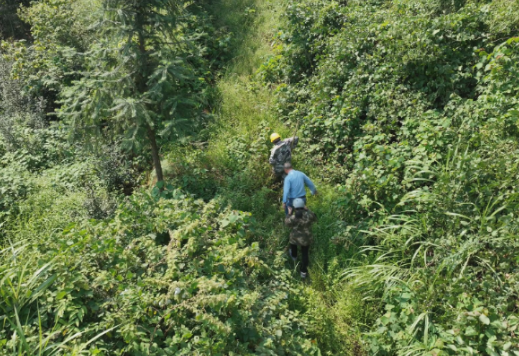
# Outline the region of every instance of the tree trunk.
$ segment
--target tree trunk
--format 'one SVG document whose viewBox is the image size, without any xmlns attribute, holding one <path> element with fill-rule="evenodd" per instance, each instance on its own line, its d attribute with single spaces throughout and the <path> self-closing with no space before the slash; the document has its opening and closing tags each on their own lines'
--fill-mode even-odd
<svg viewBox="0 0 519 356">
<path fill-rule="evenodd" d="M 152 127 L 148 125 L 147 133 L 151 146 L 151 151 L 153 160 L 154 168 L 156 173 L 157 179 L 157 183 L 164 181 L 162 167 L 160 159 L 158 146 L 156 140 L 156 136 L 155 132 L 152 128 Z"/>
<path fill-rule="evenodd" d="M 146 85 L 146 81 L 148 77 L 148 54 L 146 50 L 146 40 L 144 34 L 144 9 L 138 5 L 135 10 L 136 12 L 136 26 L 138 38 L 138 43 L 139 53 L 138 60 L 140 67 L 138 72 L 137 70 L 136 86 L 140 96 L 147 91 Z M 159 154 L 159 150 L 156 139 L 156 133 L 152 126 L 148 122 L 147 127 L 147 134 L 150 144 L 154 167 L 157 179 L 157 183 L 164 181 L 162 167 Z"/>
</svg>

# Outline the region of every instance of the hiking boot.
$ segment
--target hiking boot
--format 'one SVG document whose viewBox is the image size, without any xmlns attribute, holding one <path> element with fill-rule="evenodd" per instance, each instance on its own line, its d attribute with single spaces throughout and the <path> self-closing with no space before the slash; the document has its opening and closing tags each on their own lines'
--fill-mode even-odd
<svg viewBox="0 0 519 356">
<path fill-rule="evenodd" d="M 292 251 L 293 250 L 289 249 L 289 253 L 288 253 L 290 258 L 295 262 L 297 261 L 297 257 L 295 257 L 292 255 Z"/>
<path fill-rule="evenodd" d="M 306 279 L 308 274 L 304 272 L 301 272 L 300 274 L 302 279 Z"/>
</svg>

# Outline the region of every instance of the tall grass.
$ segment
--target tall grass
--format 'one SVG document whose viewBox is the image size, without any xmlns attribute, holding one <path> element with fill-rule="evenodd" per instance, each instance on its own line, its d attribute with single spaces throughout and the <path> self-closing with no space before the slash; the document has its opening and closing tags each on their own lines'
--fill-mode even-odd
<svg viewBox="0 0 519 356">
<path fill-rule="evenodd" d="M 78 343 L 76 341 L 84 332 L 74 333 L 59 341 L 55 341 L 60 334 L 65 335 L 71 324 L 57 316 L 52 328 L 45 328 L 42 324 L 42 317 L 38 303 L 38 299 L 58 280 L 58 274 L 53 272 L 54 262 L 59 258 L 64 258 L 64 255 L 57 255 L 48 262 L 43 264 L 39 263 L 39 256 L 32 251 L 29 240 L 21 242 L 12 243 L 6 248 L 0 251 L 0 293 L 2 297 L 0 301 L 1 322 L 10 325 L 11 329 L 15 331 L 10 340 L 6 340 L 0 347 L 1 354 L 50 356 L 55 355 L 77 355 L 88 354 L 87 347 L 108 332 L 114 330 L 117 326 L 106 330 L 86 341 Z M 33 320 L 37 320 L 38 329 L 36 330 L 30 326 Z"/>
</svg>

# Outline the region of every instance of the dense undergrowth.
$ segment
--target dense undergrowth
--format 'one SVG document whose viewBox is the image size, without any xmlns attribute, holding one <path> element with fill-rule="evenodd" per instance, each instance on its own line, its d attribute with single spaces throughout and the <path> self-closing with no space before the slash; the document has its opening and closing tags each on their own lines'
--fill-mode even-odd
<svg viewBox="0 0 519 356">
<path fill-rule="evenodd" d="M 129 125 L 109 126 L 126 114 L 100 109 L 101 117 L 84 119 L 99 126 L 93 132 L 80 132 L 63 112 L 72 100 L 87 100 L 104 79 L 96 80 L 96 57 L 108 68 L 129 71 L 120 82 L 130 79 L 133 57 L 121 64 L 109 52 L 123 49 L 124 40 L 107 37 L 101 17 L 104 2 L 41 0 L 5 18 L 17 26 L 0 28 L 3 38 L 0 65 L 0 282 L 0 354 L 51 355 L 103 354 L 130 355 L 519 355 L 517 204 L 519 91 L 518 1 L 409 0 L 293 1 L 224 0 L 186 4 L 174 31 L 168 34 L 158 57 L 167 62 L 174 55 L 186 78 L 165 75 L 149 92 L 167 94 L 174 87 L 187 110 L 169 113 L 183 126 L 187 115 L 195 123 L 178 135 L 158 135 L 166 184 L 150 175 L 152 156 L 139 133 L 127 136 Z M 310 282 L 303 283 L 284 253 L 289 236 L 283 224 L 278 192 L 272 184 L 267 161 L 271 131 L 303 137 L 293 163 L 313 177 L 321 194 L 308 202 L 318 216 L 311 253 Z M 154 119 L 160 126 L 168 115 L 162 106 Z M 87 77 L 89 90 L 74 94 Z M 169 40 L 182 42 L 180 51 Z M 115 80 L 105 88 L 120 88 Z"/>
<path fill-rule="evenodd" d="M 102 8 L 85 10 L 86 1 L 64 2 L 50 0 L 35 3 L 20 11 L 20 16 L 32 25 L 34 38 L 26 42 L 5 41 L 2 46 L 2 211 L 1 306 L 0 353 L 35 355 L 118 354 L 123 355 L 222 354 L 317 354 L 317 347 L 308 333 L 307 319 L 298 303 L 301 287 L 291 283 L 290 271 L 285 268 L 281 252 L 258 246 L 264 237 L 251 215 L 237 210 L 225 194 L 217 195 L 219 183 L 205 179 L 204 159 L 198 152 L 218 122 L 203 124 L 175 143 L 162 136 L 163 164 L 169 180 L 187 195 L 162 182 L 152 190 L 137 188 L 148 182 L 150 155 L 137 136 L 129 152 L 122 140 L 128 140 L 109 127 L 101 135 L 70 129 L 73 125 L 66 116 L 46 115 L 59 105 L 66 105 L 82 74 L 91 78 L 97 75 L 80 55 L 92 44 L 97 54 L 96 29 L 85 25 L 102 15 Z M 208 4 L 187 7 L 181 17 L 182 33 L 196 50 L 195 57 L 187 59 L 193 73 L 200 76 L 201 85 L 186 84 L 185 100 L 202 107 L 204 117 L 210 120 L 210 113 L 227 101 L 225 90 L 217 88 L 231 83 L 218 79 L 226 75 L 224 66 L 232 64 L 247 34 L 240 32 L 244 25 L 258 24 L 252 2 L 223 2 L 227 18 L 216 20 Z M 255 56 L 250 53 L 239 62 L 250 68 L 259 68 L 260 56 L 253 66 L 244 63 Z M 186 160 L 182 166 L 176 164 L 178 151 Z M 266 200 L 262 203 L 272 211 L 272 204 Z"/>
<path fill-rule="evenodd" d="M 517 191 L 514 183 L 517 178 L 517 62 L 519 51 L 518 27 L 507 1 L 418 1 L 291 2 L 287 8 L 286 20 L 276 38 L 276 53 L 262 68 L 260 75 L 276 90 L 278 110 L 290 126 L 299 122 L 306 141 L 305 159 L 308 170 L 319 176 L 320 170 L 342 193 L 336 201 L 341 207 L 341 218 L 348 226 L 335 238 L 357 254 L 344 265 L 343 282 L 362 295 L 366 307 L 372 308 L 365 337 L 368 352 L 379 355 L 468 354 L 509 355 L 519 353 L 516 334 L 518 324 L 517 285 Z"/>
</svg>

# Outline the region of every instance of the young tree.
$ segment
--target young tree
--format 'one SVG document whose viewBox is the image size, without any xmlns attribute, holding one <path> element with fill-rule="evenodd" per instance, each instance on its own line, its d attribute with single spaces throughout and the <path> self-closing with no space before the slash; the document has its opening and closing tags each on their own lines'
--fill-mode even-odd
<svg viewBox="0 0 519 356">
<path fill-rule="evenodd" d="M 186 59 L 195 50 L 183 35 L 180 23 L 183 7 L 182 0 L 103 0 L 103 18 L 95 25 L 99 35 L 86 54 L 88 68 L 81 79 L 63 91 L 61 115 L 70 119 L 71 126 L 88 133 L 95 131 L 103 134 L 122 135 L 127 148 L 147 146 L 151 149 L 151 154 L 158 182 L 163 181 L 163 177 L 158 136 L 165 137 L 183 134 L 184 130 L 196 121 L 195 81 Z"/>
</svg>

